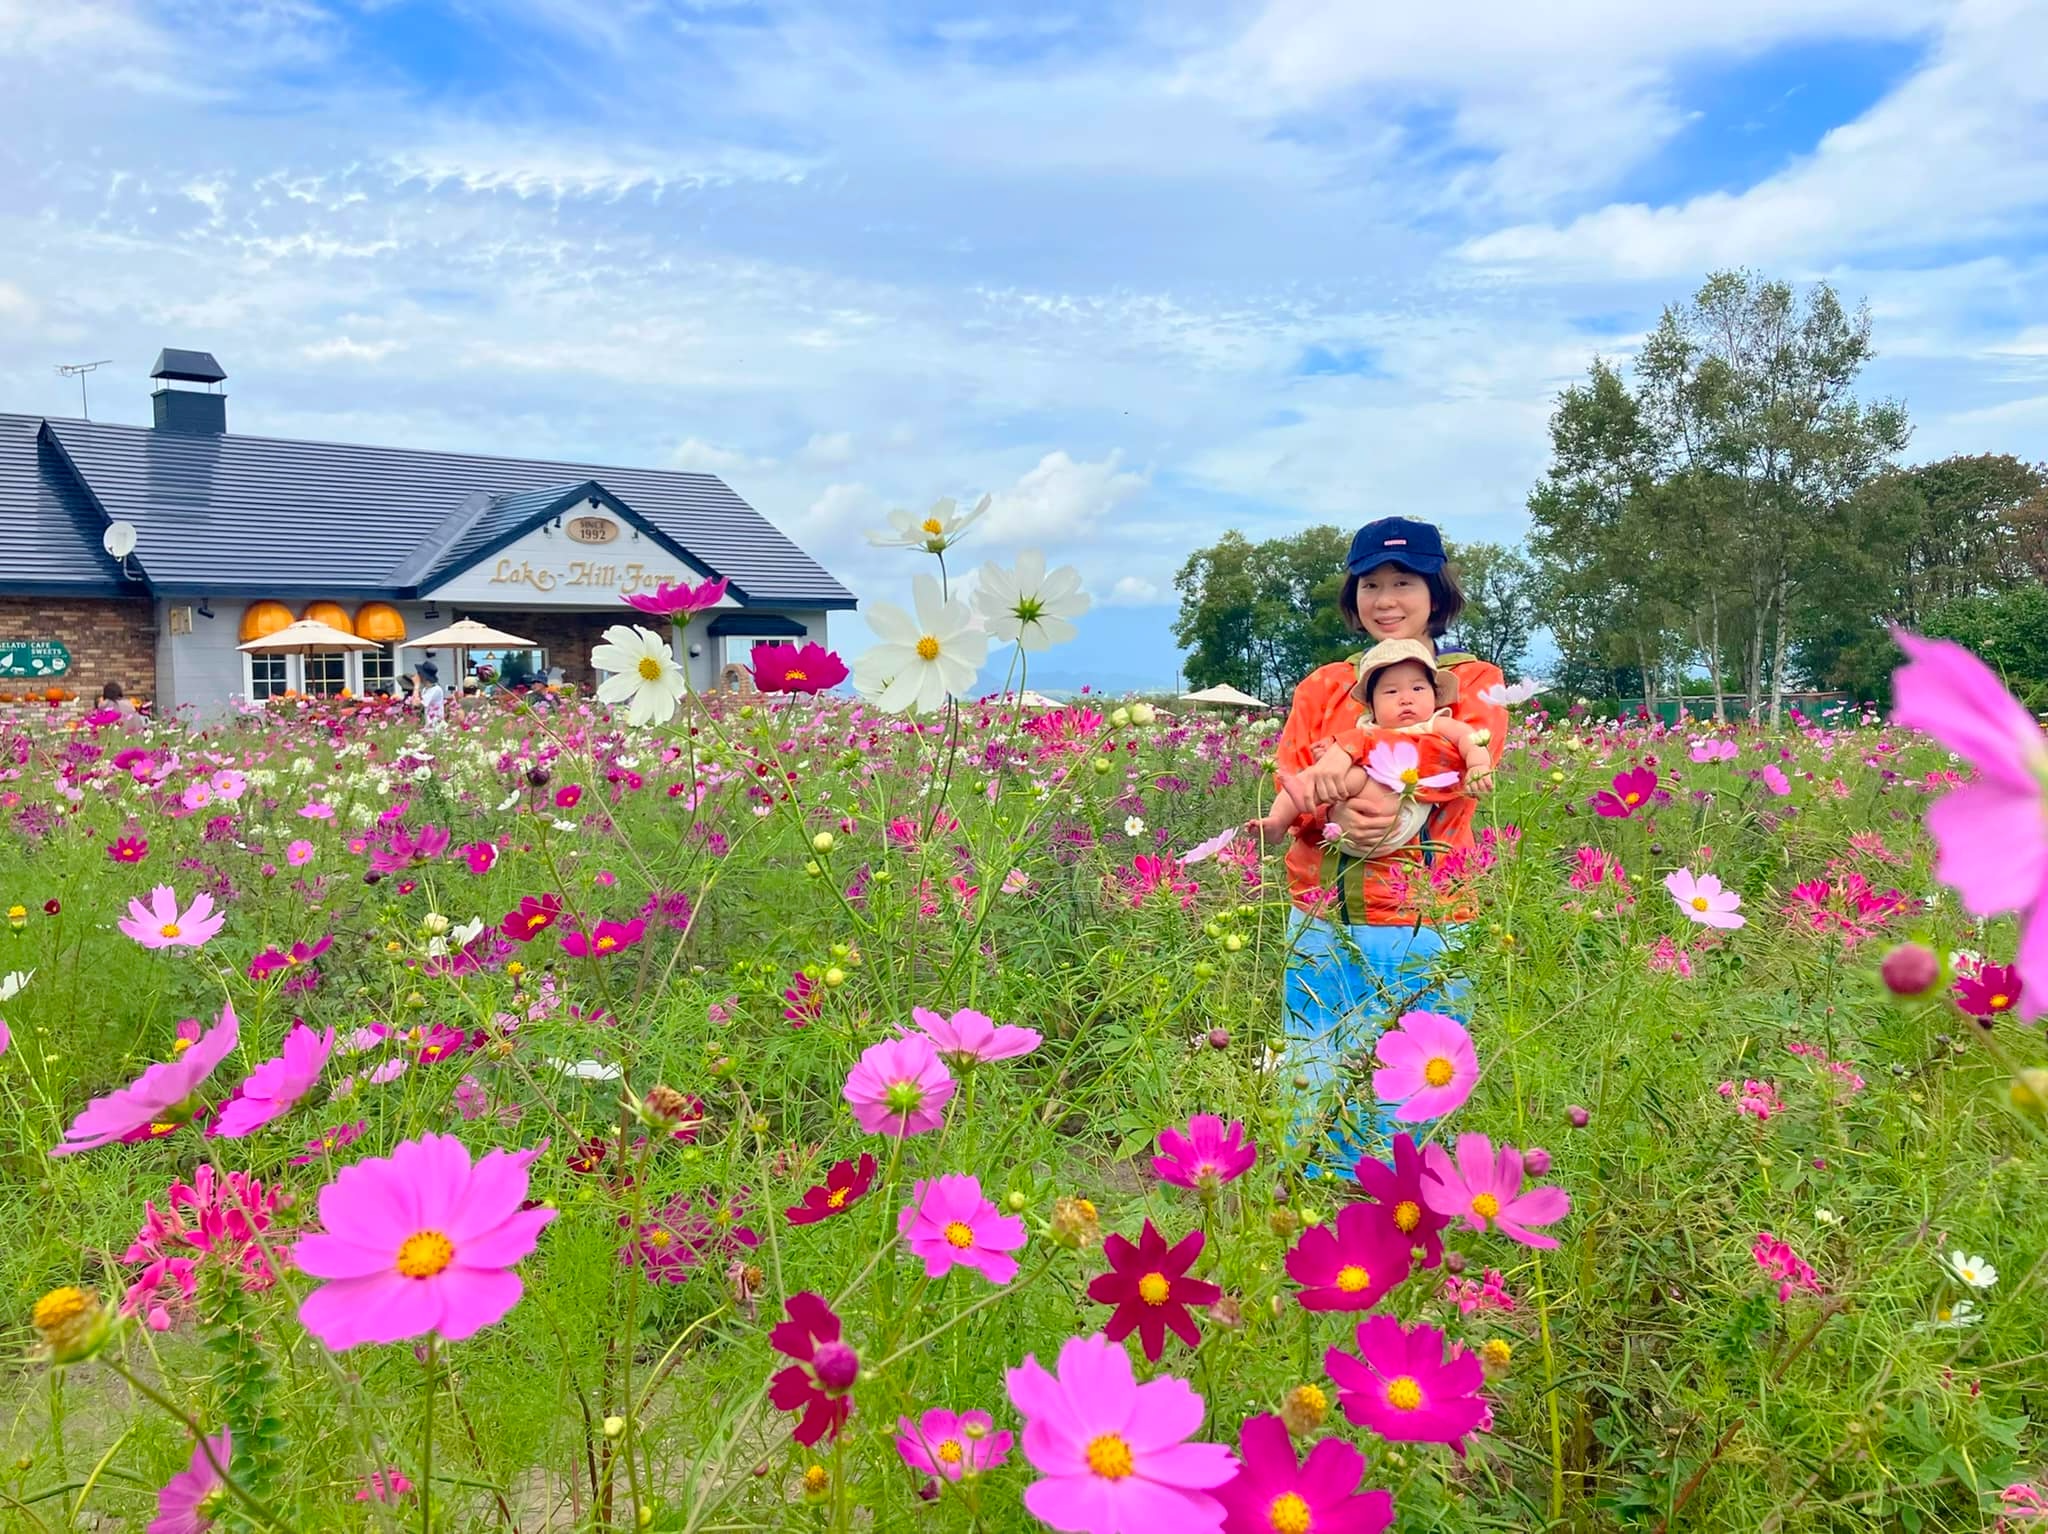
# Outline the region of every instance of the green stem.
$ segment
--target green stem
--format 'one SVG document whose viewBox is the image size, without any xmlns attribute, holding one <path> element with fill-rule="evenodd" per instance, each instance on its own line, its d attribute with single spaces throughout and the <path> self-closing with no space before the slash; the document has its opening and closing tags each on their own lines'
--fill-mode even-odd
<svg viewBox="0 0 2048 1534">
<path fill-rule="evenodd" d="M 430 1337 L 424 1350 L 424 1382 L 421 1429 L 420 1524 L 421 1534 L 431 1534 L 431 1503 L 432 1495 L 434 1398 L 436 1386 L 437 1339 Z"/>
<path fill-rule="evenodd" d="M 106 1365 L 140 1395 L 178 1420 L 192 1435 L 210 1467 L 230 1494 L 243 1503 L 262 1524 L 285 1534 L 292 1534 L 291 1525 L 240 1484 L 217 1458 L 201 1425 L 173 1401 L 140 1379 L 118 1360 L 105 1358 Z"/>
</svg>

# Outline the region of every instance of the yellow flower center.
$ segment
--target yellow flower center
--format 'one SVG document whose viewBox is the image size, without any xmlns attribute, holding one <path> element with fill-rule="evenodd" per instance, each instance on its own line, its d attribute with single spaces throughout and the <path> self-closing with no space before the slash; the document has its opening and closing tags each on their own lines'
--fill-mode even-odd
<svg viewBox="0 0 2048 1534">
<path fill-rule="evenodd" d="M 1696 895 L 1690 902 L 1693 909 L 1702 912 L 1710 911 L 1710 903 L 1706 897 L 1701 895 Z"/>
<path fill-rule="evenodd" d="M 1958 1269 L 1959 1275 L 1964 1281 L 1971 1283 L 1976 1282 L 1976 1269 L 1966 1266 Z"/>
<path fill-rule="evenodd" d="M 1486 1363 L 1496 1368 L 1505 1368 L 1512 1361 L 1512 1345 L 1503 1338 L 1494 1338 L 1488 1340 L 1482 1347 L 1481 1351 Z"/>
<path fill-rule="evenodd" d="M 934 536 L 942 535 L 945 530 L 943 522 L 935 517 L 929 517 L 920 524 L 921 531 Z"/>
<path fill-rule="evenodd" d="M 937 1446 L 935 1456 L 939 1461 L 949 1464 L 958 1464 L 964 1459 L 964 1451 L 960 1443 L 953 1439 L 946 1439 Z"/>
<path fill-rule="evenodd" d="M 1403 771 L 1400 775 L 1402 783 L 1406 786 L 1411 788 L 1417 786 L 1420 780 L 1419 769 L 1410 768 Z"/>
<path fill-rule="evenodd" d="M 1087 1444 L 1086 1457 L 1090 1470 L 1102 1478 L 1114 1481 L 1129 1477 L 1134 1471 L 1134 1460 L 1131 1450 L 1123 1438 L 1115 1433 L 1096 1436 Z"/>
<path fill-rule="evenodd" d="M 330 1150 L 335 1148 L 337 1142 L 333 1136 L 324 1136 L 321 1141 L 321 1150 Z"/>
<path fill-rule="evenodd" d="M 821 1464 L 812 1464 L 805 1470 L 803 1478 L 806 1490 L 815 1495 L 822 1494 L 829 1485 L 829 1473 Z"/>
<path fill-rule="evenodd" d="M 1152 1272 L 1144 1275 L 1139 1281 L 1138 1290 L 1140 1297 L 1149 1305 L 1157 1306 L 1165 1303 L 1169 1296 L 1171 1287 L 1170 1282 L 1163 1273 Z"/>
<path fill-rule="evenodd" d="M 92 1309 L 93 1301 L 83 1290 L 73 1286 L 65 1286 L 51 1290 L 36 1302 L 32 1314 L 33 1325 L 40 1332 L 49 1332 L 76 1320 Z"/>
<path fill-rule="evenodd" d="M 401 1243 L 396 1260 L 397 1269 L 404 1276 L 421 1279 L 437 1276 L 453 1262 L 454 1246 L 447 1236 L 437 1230 L 425 1230 L 409 1236 Z"/>
<path fill-rule="evenodd" d="M 1991 1010 L 2002 1010 L 2010 1005 L 2010 998 L 2004 993 L 1998 993 L 1991 996 L 1988 1003 Z"/>
<path fill-rule="evenodd" d="M 1420 1408 L 1423 1400 L 1421 1388 L 1414 1378 L 1407 1376 L 1399 1376 L 1388 1382 L 1384 1390 L 1384 1401 L 1399 1411 L 1412 1411 Z"/>
<path fill-rule="evenodd" d="M 1455 1071 L 1452 1063 L 1447 1057 L 1433 1057 L 1426 1063 L 1423 1074 L 1428 1086 L 1439 1088 L 1448 1085 L 1454 1077 Z"/>
<path fill-rule="evenodd" d="M 830 1207 L 836 1209 L 844 1207 L 851 1190 L 843 1187 L 829 1191 L 825 1202 Z"/>
<path fill-rule="evenodd" d="M 600 951 L 607 951 L 617 946 L 616 939 L 608 935 L 597 939 L 595 946 Z"/>
<path fill-rule="evenodd" d="M 1937 1319 L 1944 1322 L 1953 1318 L 1953 1312 L 1950 1307 L 1944 1306 L 1937 1309 Z"/>
<path fill-rule="evenodd" d="M 792 667 L 786 671 L 783 679 L 785 683 L 801 683 L 809 680 L 807 672 L 801 669 Z"/>
<path fill-rule="evenodd" d="M 1393 1221 L 1397 1228 L 1404 1233 L 1410 1233 L 1418 1228 L 1422 1220 L 1422 1214 L 1419 1204 L 1412 1200 L 1403 1200 L 1396 1205 L 1393 1212 Z"/>
<path fill-rule="evenodd" d="M 1350 1264 L 1342 1267 L 1336 1275 L 1335 1286 L 1341 1291 L 1348 1293 L 1358 1293 L 1369 1286 L 1370 1278 L 1368 1271 L 1360 1265 Z"/>
<path fill-rule="evenodd" d="M 1312 1527 L 1311 1509 L 1305 1500 L 1295 1492 L 1287 1492 L 1274 1499 L 1268 1510 L 1268 1525 L 1274 1534 L 1310 1534 Z"/>
<path fill-rule="evenodd" d="M 917 641 L 915 651 L 920 660 L 927 662 L 937 661 L 940 654 L 940 644 L 935 636 L 926 634 Z"/>
<path fill-rule="evenodd" d="M 657 1249 L 666 1249 L 670 1244 L 673 1238 L 670 1232 L 666 1230 L 656 1230 L 649 1235 L 649 1244 Z"/>
<path fill-rule="evenodd" d="M 187 1038 L 181 1037 L 174 1040 L 172 1046 L 172 1054 L 174 1058 L 181 1055 L 192 1046 L 194 1040 Z"/>
<path fill-rule="evenodd" d="M 650 654 L 639 659 L 636 669 L 639 675 L 643 680 L 650 682 L 659 680 L 662 674 L 662 668 L 658 659 Z"/>
<path fill-rule="evenodd" d="M 157 1122 L 149 1125 L 148 1130 L 149 1136 L 153 1138 L 163 1136 L 174 1132 L 178 1125 L 174 1123 L 164 1122 Z"/>
<path fill-rule="evenodd" d="M 1483 1192 L 1473 1196 L 1470 1206 L 1473 1212 L 1485 1219 L 1491 1220 L 1499 1216 L 1500 1206 L 1497 1197 L 1491 1193 Z"/>
<path fill-rule="evenodd" d="M 958 1249 L 965 1249 L 974 1244 L 974 1234 L 970 1226 L 964 1222 L 956 1220 L 948 1223 L 944 1228 L 943 1234 L 948 1243 Z"/>
<path fill-rule="evenodd" d="M 181 927 L 175 922 L 164 923 L 160 928 L 160 934 L 167 939 L 177 939 L 181 934 Z"/>
<path fill-rule="evenodd" d="M 1624 803 L 1632 806 L 1640 802 L 1640 797 L 1639 793 L 1631 791 L 1624 796 Z"/>
</svg>

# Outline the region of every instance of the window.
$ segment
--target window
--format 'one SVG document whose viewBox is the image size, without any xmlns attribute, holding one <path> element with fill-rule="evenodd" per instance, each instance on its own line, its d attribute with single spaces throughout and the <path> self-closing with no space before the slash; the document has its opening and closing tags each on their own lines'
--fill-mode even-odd
<svg viewBox="0 0 2048 1534">
<path fill-rule="evenodd" d="M 245 666 L 248 679 L 247 696 L 253 701 L 262 701 L 282 694 L 289 689 L 288 657 L 282 654 L 251 653 L 245 656 Z"/>
<path fill-rule="evenodd" d="M 395 652 L 392 646 L 386 645 L 373 650 L 363 652 L 361 656 L 362 676 L 362 692 L 366 695 L 395 692 L 396 688 L 396 667 Z"/>
<path fill-rule="evenodd" d="M 332 696 L 344 690 L 347 685 L 346 655 L 341 652 L 317 652 L 308 654 L 304 659 L 305 692 L 316 695 Z"/>
</svg>

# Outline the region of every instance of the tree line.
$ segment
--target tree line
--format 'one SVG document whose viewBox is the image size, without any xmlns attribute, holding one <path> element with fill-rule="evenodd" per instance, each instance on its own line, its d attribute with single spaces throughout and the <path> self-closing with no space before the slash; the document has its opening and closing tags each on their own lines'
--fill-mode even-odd
<svg viewBox="0 0 2048 1534">
<path fill-rule="evenodd" d="M 1891 624 L 1963 639 L 2024 689 L 2048 690 L 2048 467 L 1996 453 L 1901 465 L 1911 430 L 1903 404 L 1860 396 L 1856 384 L 1874 354 L 1868 307 L 1848 310 L 1825 282 L 1803 290 L 1742 271 L 1713 274 L 1688 301 L 1668 306 L 1626 372 L 1601 358 L 1559 397 L 1550 425 L 1551 464 L 1528 498 L 1530 533 L 1521 548 L 1481 542 L 1452 547 L 1469 605 L 1451 640 L 1518 674 L 1545 630 L 1557 657 L 1544 667 L 1556 692 L 1596 700 L 1685 698 L 1697 713 L 1780 716 L 1785 693 L 1812 688 L 1882 698 L 1895 657 Z M 1349 529 L 1315 527 L 1256 544 L 1234 531 L 1190 557 L 1175 580 L 1182 601 L 1175 631 L 1194 687 L 1222 681 L 1277 698 L 1316 665 L 1358 648 L 1335 612 Z"/>
</svg>

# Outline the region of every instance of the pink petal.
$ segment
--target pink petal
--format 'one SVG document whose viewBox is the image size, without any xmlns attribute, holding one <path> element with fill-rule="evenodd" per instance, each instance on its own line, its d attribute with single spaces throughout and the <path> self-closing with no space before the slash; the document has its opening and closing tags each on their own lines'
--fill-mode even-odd
<svg viewBox="0 0 2048 1534">
<path fill-rule="evenodd" d="M 2039 899 L 2048 880 L 2048 825 L 2037 786 L 2032 792 L 2015 792 L 1993 782 L 1981 781 L 1956 788 L 1929 807 L 1924 821 L 1938 844 L 1937 876 L 1957 889 L 1965 909 L 1975 916 L 1993 915 L 2020 908 Z"/>
<path fill-rule="evenodd" d="M 366 1342 L 397 1342 L 432 1332 L 441 1320 L 441 1307 L 435 1286 L 399 1275 L 394 1268 L 384 1275 L 325 1283 L 308 1295 L 299 1307 L 300 1322 L 332 1351 L 343 1351 Z"/>
<path fill-rule="evenodd" d="M 444 1232 L 453 1240 L 461 1244 L 500 1227 L 518 1211 L 527 1194 L 529 1183 L 527 1163 L 515 1154 L 501 1149 L 486 1153 L 470 1172 L 460 1206 L 452 1210 Z"/>
<path fill-rule="evenodd" d="M 1139 1450 L 1135 1456 L 1137 1475 L 1153 1482 L 1165 1482 L 1177 1487 L 1204 1490 L 1225 1484 L 1235 1476 L 1238 1468 L 1236 1457 L 1227 1447 L 1215 1444 L 1182 1442 L 1163 1449 Z M 1198 1430 L 1198 1422 L 1189 1432 Z"/>
<path fill-rule="evenodd" d="M 1080 1534 L 1135 1534 L 1138 1526 L 1122 1522 L 1120 1484 L 1086 1473 L 1078 1475 L 1051 1477 L 1034 1481 L 1024 1490 L 1025 1509 L 1052 1529 Z M 1027 1431 L 1027 1457 L 1029 1452 L 1029 1435 Z"/>
<path fill-rule="evenodd" d="M 1150 1456 L 1182 1442 L 1200 1429 L 1204 1411 L 1203 1399 L 1185 1380 L 1169 1375 L 1135 1387 L 1134 1404 L 1126 1426 L 1119 1431 L 1136 1455 Z M 1140 1474 L 1155 1473 L 1141 1465 Z"/>
<path fill-rule="evenodd" d="M 310 1276 L 325 1279 L 360 1279 L 387 1272 L 395 1272 L 396 1244 L 372 1249 L 331 1234 L 315 1232 L 300 1237 L 291 1249 L 292 1263 Z"/>
<path fill-rule="evenodd" d="M 524 1289 L 519 1275 L 503 1269 L 474 1269 L 458 1263 L 429 1283 L 440 1289 L 443 1315 L 437 1330 L 448 1340 L 461 1341 L 503 1318 L 517 1303 Z"/>
<path fill-rule="evenodd" d="M 543 1208 L 527 1211 L 515 1211 L 494 1228 L 459 1237 L 449 1233 L 456 1246 L 456 1262 L 465 1269 L 498 1269 L 509 1268 L 530 1254 L 537 1244 L 540 1232 L 555 1216 L 558 1211 Z"/>
</svg>

